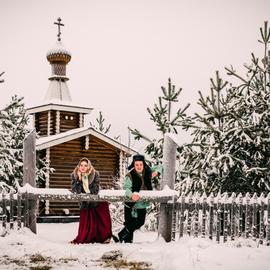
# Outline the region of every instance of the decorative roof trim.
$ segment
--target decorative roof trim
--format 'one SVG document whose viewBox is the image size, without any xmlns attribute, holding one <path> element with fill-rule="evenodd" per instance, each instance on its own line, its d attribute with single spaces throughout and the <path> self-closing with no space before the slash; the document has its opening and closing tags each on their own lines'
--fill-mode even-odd
<svg viewBox="0 0 270 270">
<path fill-rule="evenodd" d="M 65 111 L 72 112 L 76 112 L 86 114 L 90 114 L 93 109 L 94 108 L 76 106 L 64 104 L 58 104 L 48 103 L 50 104 L 46 104 L 33 107 L 29 108 L 26 110 L 27 114 L 32 114 L 44 111 L 53 110 Z"/>
<path fill-rule="evenodd" d="M 49 148 L 66 142 L 72 140 L 89 135 L 92 135 L 101 140 L 117 148 L 122 151 L 126 152 L 128 154 L 132 155 L 138 153 L 134 150 L 129 148 L 104 134 L 100 132 L 99 132 L 91 127 L 85 127 L 83 128 L 79 128 L 68 131 L 58 134 L 46 137 L 42 137 L 36 140 L 36 150 L 41 150 Z"/>
</svg>

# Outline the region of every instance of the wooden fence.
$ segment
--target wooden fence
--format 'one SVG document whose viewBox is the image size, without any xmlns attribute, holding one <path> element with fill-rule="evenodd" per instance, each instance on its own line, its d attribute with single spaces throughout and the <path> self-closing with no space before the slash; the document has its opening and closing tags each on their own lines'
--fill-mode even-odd
<svg viewBox="0 0 270 270">
<path fill-rule="evenodd" d="M 236 195 L 234 192 L 230 197 L 227 193 L 215 195 L 211 194 L 208 198 L 204 193 L 201 197 L 198 194 L 185 196 L 186 195 L 181 195 L 175 202 L 170 204 L 170 206 L 173 210 L 172 229 L 172 240 L 183 237 L 184 234 L 191 236 L 197 237 L 199 236 L 203 238 L 207 237 L 214 240 L 219 243 L 222 241 L 225 242 L 229 239 L 234 240 L 239 237 L 250 238 L 257 241 L 260 244 L 270 245 L 270 192 L 266 197 L 263 193 L 259 198 L 256 193 L 251 196 L 249 193 L 244 195 L 240 194 Z"/>
<path fill-rule="evenodd" d="M 131 201 L 126 198 L 124 190 L 101 190 L 98 195 L 86 194 L 76 194 L 67 189 L 36 188 L 28 184 L 21 188 L 17 194 L 9 193 L 0 193 L 0 218 L 3 230 L 2 236 L 6 234 L 7 230 L 12 229 L 19 229 L 23 226 L 29 228 L 32 232 L 36 233 L 36 223 L 38 212 L 38 201 L 41 200 L 57 201 L 61 200 L 70 201 L 106 201 L 110 202 L 123 201 Z M 166 203 L 176 196 L 177 192 L 170 189 L 166 189 L 161 191 L 140 191 L 142 201 L 145 200 L 152 202 L 158 202 L 168 204 Z"/>
<path fill-rule="evenodd" d="M 186 196 L 182 195 L 178 197 L 173 189 L 174 183 L 176 152 L 177 144 L 169 134 L 164 136 L 163 160 L 164 170 L 161 185 L 162 191 L 141 191 L 141 199 L 154 202 L 159 202 L 158 233 L 162 237 L 168 242 L 172 240 L 180 239 L 185 234 L 196 237 L 208 237 L 215 240 L 219 243 L 223 240 L 224 243 L 229 239 L 233 240 L 237 237 L 251 238 L 258 241 L 259 244 L 270 245 L 270 193 L 266 196 L 262 195 L 258 198 L 256 194 L 232 195 L 225 194 L 207 197 L 206 195 L 199 196 L 198 194 Z M 16 219 L 17 228 L 20 228 L 22 223 L 36 233 L 37 200 L 43 200 L 94 201 L 126 201 L 124 191 L 102 190 L 99 195 L 81 194 L 73 194 L 69 191 L 64 189 L 41 189 L 35 188 L 35 167 L 36 157 L 35 140 L 36 136 L 34 131 L 27 136 L 24 142 L 24 169 L 23 180 L 24 186 L 17 195 L 10 194 L 9 198 L 5 195 L 0 196 L 0 217 L 2 217 L 2 226 L 5 232 L 7 228 L 7 222 L 9 219 L 9 228 L 14 229 L 14 220 Z M 17 198 L 15 203 L 13 198 Z"/>
<path fill-rule="evenodd" d="M 176 192 L 170 189 L 160 191 L 141 191 L 141 199 L 153 202 L 158 202 L 166 205 L 167 214 L 172 213 L 171 236 L 172 241 L 178 240 L 185 235 L 196 237 L 208 238 L 214 240 L 218 243 L 236 239 L 240 237 L 252 239 L 260 244 L 270 245 L 270 193 L 266 196 L 262 195 L 258 198 L 256 194 L 251 195 L 247 193 L 244 197 L 241 193 L 236 196 L 234 193 L 230 196 L 226 193 L 215 196 L 211 194 L 210 196 L 195 194 L 176 196 Z M 102 190 L 99 195 L 79 194 L 74 194 L 65 189 L 44 189 L 34 188 L 29 185 L 21 189 L 21 193 L 15 194 L 0 194 L 0 215 L 3 229 L 2 235 L 11 229 L 19 229 L 23 226 L 31 228 L 32 223 L 34 219 L 30 217 L 31 210 L 29 200 L 35 199 L 80 201 L 84 200 L 93 201 L 106 201 L 113 202 L 126 200 L 123 190 Z"/>
<path fill-rule="evenodd" d="M 27 200 L 26 200 L 22 198 L 22 194 L 15 194 L 12 192 L 9 193 L 3 192 L 1 193 L 0 194 L 0 218 L 1 222 L 0 227 L 2 230 L 0 234 L 1 236 L 5 236 L 9 230 L 18 229 L 19 229 L 24 226 L 28 226 L 27 222 L 28 218 L 27 219 L 28 214 L 27 207 Z"/>
</svg>

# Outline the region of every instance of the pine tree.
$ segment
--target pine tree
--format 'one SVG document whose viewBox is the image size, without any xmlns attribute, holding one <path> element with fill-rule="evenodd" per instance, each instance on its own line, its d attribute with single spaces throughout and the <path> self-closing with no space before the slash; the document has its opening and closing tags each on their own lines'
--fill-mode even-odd
<svg viewBox="0 0 270 270">
<path fill-rule="evenodd" d="M 230 97 L 222 92 L 226 91 L 227 81 L 223 82 L 217 71 L 215 80 L 211 78 L 210 96 L 204 97 L 200 91 L 199 93 L 200 97 L 198 103 L 203 108 L 203 113 L 201 114 L 195 113 L 194 120 L 186 125 L 187 129 L 192 129 L 193 140 L 191 144 L 183 146 L 183 149 L 181 153 L 181 159 L 182 165 L 179 174 L 182 179 L 181 184 L 181 189 L 183 192 L 187 192 L 191 190 L 215 191 L 220 188 L 219 184 L 222 183 L 227 171 L 227 158 L 226 151 L 224 147 L 224 143 L 223 136 L 226 131 L 226 122 L 228 117 L 229 111 L 228 105 L 230 101 Z"/>
<path fill-rule="evenodd" d="M 230 84 L 224 91 L 224 96 L 213 95 L 213 91 L 211 88 L 211 96 L 206 98 L 200 97 L 199 103 L 206 113 L 203 115 L 196 115 L 194 119 L 194 123 L 188 127 L 194 130 L 193 134 L 195 135 L 191 146 L 186 146 L 182 154 L 187 160 L 182 159 L 183 170 L 179 173 L 184 180 L 181 182 L 180 187 L 184 192 L 199 190 L 210 192 L 226 191 L 233 192 L 261 192 L 270 190 L 269 177 L 269 173 L 270 165 L 269 161 L 270 139 L 270 105 L 269 58 L 266 54 L 269 41 L 270 33 L 266 22 L 263 29 L 261 28 L 262 43 L 264 44 L 264 51 L 263 66 L 260 66 L 258 59 L 252 54 L 252 62 L 250 66 L 245 65 L 248 71 L 246 77 L 240 76 L 232 67 L 226 68 L 228 75 L 233 76 L 239 79 L 240 83 L 236 85 Z M 215 84 L 211 81 L 214 90 L 222 89 L 227 85 Z M 213 105 L 220 100 L 215 106 Z"/>
<path fill-rule="evenodd" d="M 106 126 L 105 125 L 105 117 L 104 119 L 103 115 L 101 111 L 99 111 L 99 115 L 98 118 L 94 119 L 96 120 L 96 124 L 95 124 L 92 122 L 90 122 L 90 126 L 97 130 L 98 131 L 99 131 L 105 134 L 109 133 L 111 126 L 111 124 L 110 124 Z M 120 135 L 116 136 L 115 135 L 114 139 L 117 140 L 120 138 Z"/>
<path fill-rule="evenodd" d="M 26 127 L 28 119 L 27 115 L 26 117 L 23 101 L 22 103 L 23 98 L 18 98 L 17 96 L 13 96 L 11 101 L 9 105 L 4 108 L 0 113 L 0 142 L 1 146 L 0 164 L 1 168 L 0 173 L 1 181 L 7 184 L 7 185 L 16 189 L 19 187 L 22 182 L 23 176 L 23 141 L 25 137 L 29 131 Z"/>
<path fill-rule="evenodd" d="M 132 134 L 135 140 L 139 140 L 143 139 L 149 142 L 149 143 L 146 147 L 145 151 L 150 157 L 152 161 L 156 164 L 160 163 L 160 161 L 163 155 L 163 150 L 164 134 L 169 133 L 178 134 L 178 130 L 183 124 L 187 120 L 187 116 L 185 112 L 190 104 L 187 104 L 183 109 L 179 108 L 173 115 L 173 104 L 177 104 L 179 100 L 178 99 L 182 91 L 182 88 L 176 90 L 175 85 L 171 84 L 171 80 L 169 77 L 168 82 L 168 86 L 166 89 L 163 85 L 161 88 L 163 96 L 158 97 L 158 101 L 151 110 L 148 106 L 147 111 L 150 116 L 150 120 L 151 120 L 155 123 L 157 131 L 159 131 L 160 135 L 159 138 L 150 139 L 143 135 L 139 130 L 130 128 Z"/>
<path fill-rule="evenodd" d="M 23 175 L 23 141 L 30 131 L 28 127 L 28 116 L 27 116 L 22 97 L 18 98 L 15 94 L 12 99 L 9 105 L 7 105 L 4 109 L 0 111 L 0 189 L 4 189 L 9 190 L 11 189 L 16 190 L 22 185 Z M 48 173 L 52 171 L 49 167 L 46 161 L 37 156 L 37 162 L 36 181 L 44 181 Z"/>
<path fill-rule="evenodd" d="M 101 111 L 99 111 L 99 116 L 100 117 L 96 118 L 97 125 L 91 122 L 90 121 L 90 126 L 99 131 L 105 134 L 108 133 L 111 127 L 111 124 L 109 124 L 109 125 L 105 127 L 104 125 L 105 117 L 104 119 L 103 115 Z"/>
<path fill-rule="evenodd" d="M 251 65 L 244 65 L 247 70 L 247 74 L 245 78 L 241 76 L 232 68 L 226 68 L 228 75 L 235 77 L 241 82 L 232 93 L 235 99 L 234 106 L 234 121 L 230 128 L 236 132 L 231 132 L 230 141 L 235 143 L 230 149 L 236 161 L 229 174 L 228 179 L 224 188 L 244 191 L 259 192 L 270 191 L 270 162 L 269 158 L 270 144 L 270 68 L 268 45 L 270 42 L 270 30 L 266 21 L 263 27 L 260 28 L 261 40 L 258 41 L 264 46 L 264 55 L 261 66 L 259 59 L 252 54 Z M 240 178 L 242 181 L 237 180 Z"/>
</svg>

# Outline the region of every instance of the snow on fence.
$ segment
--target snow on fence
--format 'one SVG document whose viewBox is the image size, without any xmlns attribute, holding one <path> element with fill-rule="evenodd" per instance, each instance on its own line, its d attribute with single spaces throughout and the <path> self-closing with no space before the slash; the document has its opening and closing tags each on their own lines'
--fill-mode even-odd
<svg viewBox="0 0 270 270">
<path fill-rule="evenodd" d="M 211 194 L 210 196 L 194 194 L 176 196 L 176 191 L 166 187 L 161 191 L 141 191 L 141 199 L 165 204 L 167 213 L 172 213 L 171 236 L 171 240 L 175 241 L 180 239 L 185 235 L 196 237 L 208 238 L 214 240 L 218 243 L 236 239 L 240 237 L 247 238 L 251 238 L 261 244 L 270 245 L 270 192 L 266 197 L 263 193 L 259 198 L 256 194 L 251 195 L 248 193 L 244 195 L 232 193 L 229 197 L 227 193 L 215 195 Z M 31 228 L 32 223 L 36 219 L 31 219 L 30 200 L 57 200 L 80 201 L 107 201 L 111 202 L 120 201 L 126 201 L 124 190 L 101 190 L 100 195 L 80 194 L 75 194 L 66 189 L 44 189 L 31 187 L 27 183 L 17 194 L 9 193 L 4 193 L 0 194 L 0 215 L 2 223 L 2 235 L 6 234 L 9 229 L 19 229 L 23 226 Z M 36 213 L 36 210 L 31 212 Z"/>
<path fill-rule="evenodd" d="M 0 194 L 0 216 L 2 223 L 2 235 L 5 235 L 9 229 L 15 229 L 14 220 L 17 224 L 16 228 L 19 229 L 23 226 L 30 228 L 36 234 L 36 223 L 38 207 L 37 201 L 42 200 L 47 200 L 52 201 L 56 200 L 75 201 L 106 201 L 110 202 L 123 201 L 131 201 L 126 198 L 124 190 L 101 190 L 98 195 L 86 194 L 76 194 L 67 189 L 37 188 L 33 187 L 29 184 L 25 184 L 24 187 L 19 188 L 19 190 L 16 194 L 4 192 Z M 166 187 L 161 191 L 140 191 L 141 199 L 142 200 L 165 203 L 173 199 L 177 196 L 177 192 Z"/>
<path fill-rule="evenodd" d="M 243 197 L 240 193 L 237 197 L 233 193 L 229 198 L 228 194 L 207 197 L 206 195 L 199 196 L 198 194 L 178 197 L 173 189 L 174 183 L 176 152 L 177 144 L 173 137 L 169 134 L 164 136 L 163 163 L 164 167 L 163 178 L 161 182 L 162 191 L 141 191 L 141 199 L 154 202 L 155 201 L 160 203 L 158 221 L 159 219 L 158 230 L 159 236 L 163 237 L 167 242 L 176 239 L 177 233 L 179 239 L 185 234 L 192 236 L 208 237 L 211 239 L 215 239 L 219 244 L 222 239 L 225 243 L 229 238 L 233 240 L 237 237 L 253 238 L 254 240 L 259 239 L 259 243 L 265 243 L 270 246 L 270 192 L 265 198 L 263 194 L 258 198 L 254 193 L 251 197 L 248 193 Z M 20 189 L 18 194 L 0 194 L 0 217 L 2 217 L 2 226 L 5 233 L 7 228 L 7 221 L 13 230 L 15 218 L 19 229 L 23 225 L 30 228 L 36 234 L 36 224 L 37 200 L 44 200 L 95 201 L 126 201 L 124 190 L 102 190 L 99 195 L 81 194 L 72 194 L 68 189 L 43 189 L 35 188 L 35 164 L 36 160 L 35 137 L 36 139 L 35 130 L 26 137 L 24 144 L 24 170 L 23 179 L 24 187 Z M 22 216 L 22 204 L 24 210 Z"/>
<path fill-rule="evenodd" d="M 234 240 L 238 237 L 251 238 L 258 241 L 259 244 L 263 244 L 270 245 L 270 192 L 266 197 L 263 193 L 259 198 L 255 192 L 252 196 L 248 193 L 243 196 L 241 193 L 237 195 L 233 192 L 229 197 L 227 193 L 215 195 L 211 194 L 208 198 L 204 193 L 201 197 L 198 194 L 185 196 L 186 195 L 181 195 L 175 202 L 171 202 L 170 206 L 173 210 L 172 233 L 172 240 L 176 240 L 177 234 L 179 239 L 185 234 L 187 235 L 196 237 L 201 236 L 202 238 L 209 237 L 219 243 L 222 241 L 225 242 L 229 239 Z"/>
</svg>

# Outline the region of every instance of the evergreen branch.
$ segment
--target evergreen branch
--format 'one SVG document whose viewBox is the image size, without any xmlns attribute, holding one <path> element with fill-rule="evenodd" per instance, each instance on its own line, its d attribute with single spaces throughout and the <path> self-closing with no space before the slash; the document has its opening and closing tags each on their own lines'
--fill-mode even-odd
<svg viewBox="0 0 270 270">
<path fill-rule="evenodd" d="M 0 74 L 0 78 L 4 73 L 6 72 L 1 72 Z M 0 83 L 3 83 L 4 81 L 4 79 L 2 79 L 1 81 L 0 79 Z"/>
<path fill-rule="evenodd" d="M 177 112 L 177 114 L 182 114 L 180 115 L 184 114 L 185 111 L 190 107 L 190 103 L 188 103 L 182 110 Z"/>
<path fill-rule="evenodd" d="M 212 109 L 207 106 L 207 104 L 201 103 L 200 104 L 201 100 L 199 99 L 200 100 L 196 103 L 201 106 L 202 106 L 203 109 L 210 115 L 214 115 L 215 113 Z"/>
<path fill-rule="evenodd" d="M 90 121 L 90 126 L 99 131 L 105 134 L 108 133 L 111 127 L 111 124 L 110 124 L 106 127 L 104 126 L 105 118 L 104 118 L 102 113 L 103 112 L 99 111 L 99 116 L 100 117 L 96 118 L 96 123 L 97 121 L 98 126 L 97 126 L 91 122 Z"/>
<path fill-rule="evenodd" d="M 264 28 L 260 27 L 260 31 L 261 35 L 263 41 L 257 40 L 261 43 L 262 43 L 266 44 L 270 42 L 269 40 L 270 36 L 270 32 L 268 28 L 268 23 L 266 20 L 264 23 Z"/>
<path fill-rule="evenodd" d="M 168 94 L 165 87 L 163 86 L 161 86 L 162 91 L 164 96 L 167 97 L 168 95 Z"/>
<path fill-rule="evenodd" d="M 130 130 L 132 135 L 134 135 L 135 139 L 134 137 L 135 140 L 140 140 L 141 138 L 149 142 L 152 142 L 152 140 L 147 137 L 141 133 L 141 132 L 136 129 L 131 129 L 133 128 L 128 127 L 128 130 Z"/>
<path fill-rule="evenodd" d="M 225 70 L 229 73 L 226 73 L 230 76 L 234 76 L 241 80 L 242 81 L 246 84 L 248 84 L 248 82 L 240 76 L 234 71 L 232 67 L 230 68 L 232 69 L 230 69 L 226 67 L 225 66 Z"/>
<path fill-rule="evenodd" d="M 206 124 L 206 126 L 208 126 L 212 131 L 216 132 L 216 131 L 210 123 L 204 118 L 199 115 L 200 114 L 195 113 L 195 114 L 201 121 L 202 122 Z"/>
</svg>

